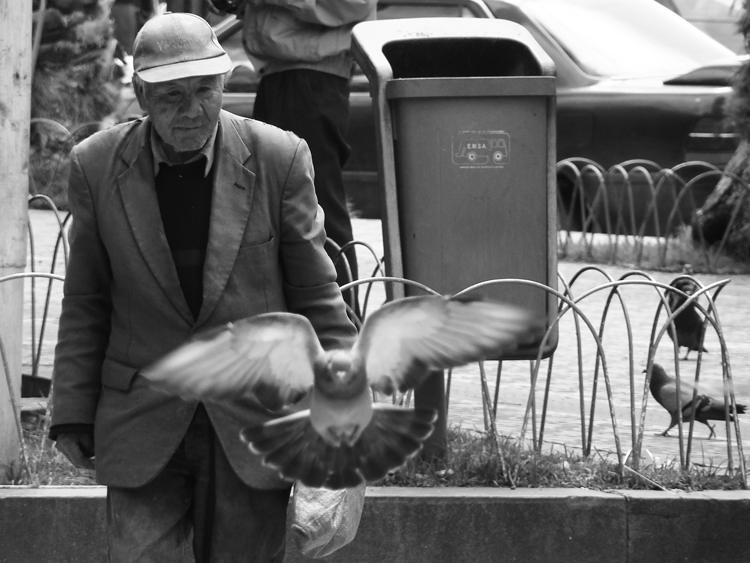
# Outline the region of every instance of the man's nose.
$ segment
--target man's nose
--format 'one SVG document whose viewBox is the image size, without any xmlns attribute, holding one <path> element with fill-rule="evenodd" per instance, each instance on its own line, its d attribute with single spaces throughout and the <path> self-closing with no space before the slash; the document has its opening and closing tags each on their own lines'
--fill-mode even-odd
<svg viewBox="0 0 750 563">
<path fill-rule="evenodd" d="M 194 117 L 200 114 L 200 102 L 197 96 L 193 95 L 187 95 L 183 100 L 182 108 L 182 112 L 185 116 Z"/>
</svg>

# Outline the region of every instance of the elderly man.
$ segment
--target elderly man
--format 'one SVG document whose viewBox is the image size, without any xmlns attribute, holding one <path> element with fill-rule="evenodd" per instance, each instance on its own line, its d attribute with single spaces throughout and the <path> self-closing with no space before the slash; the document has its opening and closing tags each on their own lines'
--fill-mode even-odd
<svg viewBox="0 0 750 563">
<path fill-rule="evenodd" d="M 291 133 L 222 111 L 223 79 L 232 64 L 206 21 L 192 14 L 176 13 L 154 17 L 141 28 L 134 45 L 135 92 L 148 117 L 100 132 L 78 145 L 71 155 L 69 201 L 73 217 L 70 254 L 54 369 L 54 411 L 50 436 L 75 466 L 95 468 L 98 482 L 107 486 L 109 561 L 184 562 L 190 537 L 196 562 L 267 562 L 283 560 L 286 510 L 291 484 L 261 465 L 238 439 L 240 428 L 287 413 L 265 411 L 253 397 L 240 397 L 221 405 L 189 402 L 151 390 L 138 370 L 177 346 L 194 334 L 240 318 L 271 311 L 291 311 L 308 316 L 325 348 L 351 345 L 357 331 L 347 318 L 334 267 L 324 249 L 324 217 L 315 197 L 311 159 L 307 144 Z"/>
</svg>

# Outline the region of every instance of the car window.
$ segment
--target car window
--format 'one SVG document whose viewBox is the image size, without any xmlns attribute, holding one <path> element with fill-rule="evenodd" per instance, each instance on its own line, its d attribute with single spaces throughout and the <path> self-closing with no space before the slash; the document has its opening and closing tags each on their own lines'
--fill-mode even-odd
<svg viewBox="0 0 750 563">
<path fill-rule="evenodd" d="M 523 4 L 524 11 L 539 22 L 559 44 L 563 46 L 584 72 L 594 76 L 634 77 L 639 76 L 673 76 L 680 72 L 686 72 L 711 61 L 735 56 L 733 52 L 700 31 L 681 17 L 652 0 L 570 0 L 562 3 L 557 0 L 539 0 Z"/>
<path fill-rule="evenodd" d="M 742 0 L 670 0 L 671 6 L 685 19 L 736 53 L 744 53 L 744 47 L 743 38 L 738 29 L 738 22 L 742 12 Z"/>
</svg>

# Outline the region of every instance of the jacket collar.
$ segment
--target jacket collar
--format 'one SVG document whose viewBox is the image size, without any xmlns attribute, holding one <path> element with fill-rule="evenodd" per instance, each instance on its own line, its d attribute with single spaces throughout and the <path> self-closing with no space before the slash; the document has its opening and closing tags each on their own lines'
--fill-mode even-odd
<svg viewBox="0 0 750 563">
<path fill-rule="evenodd" d="M 178 164 L 171 161 L 166 153 L 156 129 L 152 125 L 150 136 L 150 140 L 152 151 L 152 156 L 154 163 L 154 176 L 158 175 L 160 165 L 163 163 L 169 165 Z M 213 166 L 215 142 L 218 129 L 218 122 L 211 135 L 198 154 L 183 164 L 194 162 L 205 156 L 205 161 L 204 177 L 207 176 Z"/>
</svg>

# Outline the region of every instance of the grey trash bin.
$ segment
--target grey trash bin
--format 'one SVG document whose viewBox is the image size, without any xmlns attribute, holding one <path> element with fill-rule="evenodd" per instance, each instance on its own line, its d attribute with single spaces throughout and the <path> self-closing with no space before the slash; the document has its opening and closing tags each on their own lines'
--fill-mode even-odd
<svg viewBox="0 0 750 563">
<path fill-rule="evenodd" d="M 420 282 L 443 294 L 452 294 L 480 282 L 496 279 L 522 279 L 557 288 L 555 144 L 555 83 L 553 63 L 527 31 L 517 23 L 501 20 L 458 18 L 417 18 L 363 22 L 353 29 L 352 52 L 370 83 L 376 129 L 383 229 L 387 274 Z M 492 284 L 479 291 L 490 297 L 528 307 L 550 326 L 558 314 L 556 296 L 526 283 Z M 522 349 L 513 359 L 535 359 L 541 342 Z M 553 351 L 558 341 L 555 327 L 541 354 L 546 357 Z M 396 289 L 391 289 L 393 298 L 401 296 Z"/>
</svg>

